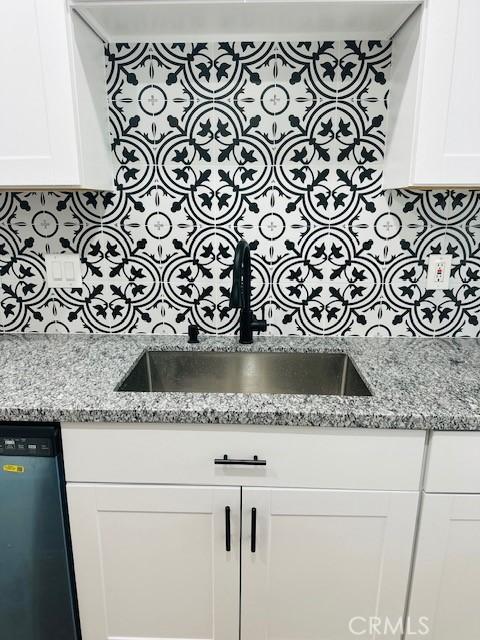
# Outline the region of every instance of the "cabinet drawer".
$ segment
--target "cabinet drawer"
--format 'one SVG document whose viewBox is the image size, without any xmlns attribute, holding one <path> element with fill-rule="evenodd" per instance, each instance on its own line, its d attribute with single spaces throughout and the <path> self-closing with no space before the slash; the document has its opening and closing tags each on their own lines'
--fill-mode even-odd
<svg viewBox="0 0 480 640">
<path fill-rule="evenodd" d="M 432 435 L 427 470 L 425 488 L 427 492 L 452 493 L 480 493 L 480 432 L 437 432 Z"/>
<path fill-rule="evenodd" d="M 94 482 L 274 486 L 350 489 L 418 490 L 419 486 L 423 452 L 424 432 L 417 432 L 358 429 L 327 429 L 207 425 L 189 425 L 75 424 L 69 423 L 62 426 L 66 476 L 68 482 Z M 225 454 L 230 458 L 250 460 L 255 456 L 266 461 L 266 466 L 227 465 L 215 464 L 215 459 L 222 459 Z"/>
</svg>

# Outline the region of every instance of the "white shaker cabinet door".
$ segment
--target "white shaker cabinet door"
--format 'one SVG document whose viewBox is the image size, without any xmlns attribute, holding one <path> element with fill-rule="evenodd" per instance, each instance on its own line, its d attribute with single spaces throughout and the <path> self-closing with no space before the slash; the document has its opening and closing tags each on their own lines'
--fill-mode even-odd
<svg viewBox="0 0 480 640">
<path fill-rule="evenodd" d="M 79 182 L 79 171 L 75 130 L 74 105 L 70 62 L 71 58 L 67 28 L 67 4 L 65 0 L 17 0 L 13 2 L 4 1 L 0 3 L 0 72 L 2 80 L 0 107 L 0 186 L 74 184 Z"/>
<path fill-rule="evenodd" d="M 477 70 L 480 56 L 480 40 L 478 33 L 480 22 L 480 2 L 476 0 L 425 0 L 423 6 L 402 26 L 393 39 L 391 86 L 389 105 L 387 143 L 384 168 L 384 187 L 388 189 L 403 187 L 480 186 L 480 75 Z"/>
<path fill-rule="evenodd" d="M 442 494 L 427 494 L 424 498 L 412 587 L 409 615 L 412 625 L 417 623 L 420 617 L 425 617 L 424 622 L 429 631 L 424 637 L 430 640 L 470 640 L 480 637 L 480 553 L 479 549 L 480 533 L 480 495 Z"/>
<path fill-rule="evenodd" d="M 239 640 L 240 488 L 125 485 L 83 485 L 69 484 L 67 488 L 74 558 L 83 640 L 140 640 L 188 639 Z M 227 514 L 226 507 L 230 508 L 230 551 L 227 550 Z"/>
<path fill-rule="evenodd" d="M 427 25 L 425 33 L 425 59 L 419 101 L 417 160 L 414 181 L 421 185 L 480 185 L 480 75 L 477 62 L 480 58 L 480 39 L 478 34 L 480 23 L 480 2 L 476 0 L 430 0 L 427 4 Z"/>
<path fill-rule="evenodd" d="M 242 611 L 241 618 L 242 640 L 351 640 L 356 634 L 364 638 L 373 638 L 369 631 L 371 617 L 389 618 L 394 624 L 404 616 L 407 585 L 411 560 L 418 496 L 415 492 L 330 491 L 302 489 L 252 489 L 243 489 L 242 508 Z M 388 638 L 401 638 L 401 633 L 389 634 Z"/>
<path fill-rule="evenodd" d="M 107 103 L 104 68 L 104 46 L 102 41 L 68 6 L 67 0 L 1 0 L 0 5 L 0 56 L 1 92 L 0 107 L 0 189 L 109 189 L 113 187 L 112 165 L 108 135 Z"/>
</svg>

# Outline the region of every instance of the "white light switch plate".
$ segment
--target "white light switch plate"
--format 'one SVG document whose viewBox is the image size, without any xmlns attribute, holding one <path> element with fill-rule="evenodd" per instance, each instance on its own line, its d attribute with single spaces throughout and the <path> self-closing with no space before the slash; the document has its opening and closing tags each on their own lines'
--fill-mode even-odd
<svg viewBox="0 0 480 640">
<path fill-rule="evenodd" d="M 51 288 L 79 288 L 82 284 L 80 256 L 77 254 L 66 254 L 49 254 L 45 255 L 46 271 L 47 286 Z"/>
<path fill-rule="evenodd" d="M 449 284 L 451 268 L 451 263 L 452 259 L 450 255 L 443 255 L 433 254 L 429 256 L 429 260 L 427 280 L 427 290 L 445 290 L 449 288 Z"/>
</svg>

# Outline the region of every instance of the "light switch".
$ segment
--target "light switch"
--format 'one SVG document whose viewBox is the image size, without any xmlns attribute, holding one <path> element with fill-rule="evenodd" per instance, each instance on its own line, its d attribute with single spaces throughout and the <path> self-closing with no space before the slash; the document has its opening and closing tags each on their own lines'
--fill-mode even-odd
<svg viewBox="0 0 480 640">
<path fill-rule="evenodd" d="M 51 288 L 78 288 L 82 286 L 80 255 L 75 254 L 45 254 L 46 272 L 47 286 Z"/>
</svg>

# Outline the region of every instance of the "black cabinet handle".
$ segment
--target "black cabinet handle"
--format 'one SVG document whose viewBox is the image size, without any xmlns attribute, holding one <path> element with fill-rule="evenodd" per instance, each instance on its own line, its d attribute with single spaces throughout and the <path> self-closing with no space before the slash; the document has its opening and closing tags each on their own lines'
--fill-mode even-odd
<svg viewBox="0 0 480 640">
<path fill-rule="evenodd" d="M 254 553 L 256 552 L 256 508 L 252 508 L 251 511 L 251 552 Z"/>
<path fill-rule="evenodd" d="M 230 506 L 226 506 L 225 509 L 225 531 L 226 547 L 226 551 L 229 552 L 231 551 L 231 531 L 230 514 L 231 510 Z"/>
<path fill-rule="evenodd" d="M 253 459 L 230 459 L 226 454 L 221 458 L 216 458 L 213 462 L 217 465 L 237 465 L 260 466 L 266 466 L 267 463 L 266 460 L 258 459 L 257 455 L 253 456 Z"/>
</svg>

